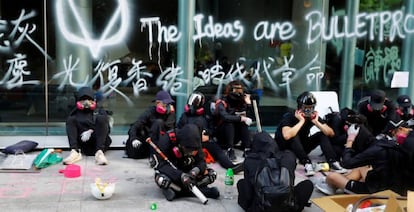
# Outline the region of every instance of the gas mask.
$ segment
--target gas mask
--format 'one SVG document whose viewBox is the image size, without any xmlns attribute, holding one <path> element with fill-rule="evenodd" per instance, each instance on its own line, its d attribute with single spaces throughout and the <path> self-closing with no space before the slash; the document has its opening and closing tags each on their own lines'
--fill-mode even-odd
<svg viewBox="0 0 414 212">
<path fill-rule="evenodd" d="M 303 111 L 304 117 L 313 119 L 315 115 L 314 113 L 315 109 L 314 111 L 315 106 L 313 105 L 302 105 L 301 109 L 302 113 Z"/>
<path fill-rule="evenodd" d="M 87 109 L 91 110 L 95 110 L 96 108 L 96 101 L 87 99 L 85 100 L 81 100 L 77 101 L 76 105 L 77 109 L 82 110 Z"/>
<path fill-rule="evenodd" d="M 407 137 L 408 136 L 404 133 L 397 133 L 395 137 L 396 137 L 396 142 L 401 145 L 402 144 L 403 144 Z"/>
</svg>

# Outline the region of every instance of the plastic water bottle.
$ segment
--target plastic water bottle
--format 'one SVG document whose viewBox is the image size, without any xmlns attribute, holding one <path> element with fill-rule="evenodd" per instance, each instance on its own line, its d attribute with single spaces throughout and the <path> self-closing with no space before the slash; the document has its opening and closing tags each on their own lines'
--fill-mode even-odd
<svg viewBox="0 0 414 212">
<path fill-rule="evenodd" d="M 234 179 L 234 175 L 233 170 L 232 168 L 228 168 L 226 172 L 226 175 L 224 181 L 224 199 L 233 199 Z"/>
</svg>

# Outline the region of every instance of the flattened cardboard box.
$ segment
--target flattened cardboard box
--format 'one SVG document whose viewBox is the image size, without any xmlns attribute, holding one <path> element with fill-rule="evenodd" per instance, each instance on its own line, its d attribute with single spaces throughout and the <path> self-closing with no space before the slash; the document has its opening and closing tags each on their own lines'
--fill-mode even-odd
<svg viewBox="0 0 414 212">
<path fill-rule="evenodd" d="M 347 206 L 355 203 L 359 200 L 364 197 L 371 196 L 368 194 L 357 194 L 353 195 L 347 194 L 342 195 L 335 195 L 312 199 L 313 203 L 323 210 L 329 212 L 339 212 L 346 211 Z M 372 195 L 377 196 L 387 196 L 391 198 L 382 200 L 372 199 L 371 202 L 375 203 L 386 204 L 386 208 L 385 211 L 395 212 L 402 211 L 406 211 L 407 205 L 407 200 L 398 200 L 396 199 L 399 195 L 392 191 L 388 190 L 372 194 Z"/>
</svg>

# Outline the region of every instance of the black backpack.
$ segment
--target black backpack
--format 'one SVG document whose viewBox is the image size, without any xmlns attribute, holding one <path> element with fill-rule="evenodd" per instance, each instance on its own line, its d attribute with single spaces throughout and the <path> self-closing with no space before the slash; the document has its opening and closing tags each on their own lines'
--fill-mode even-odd
<svg viewBox="0 0 414 212">
<path fill-rule="evenodd" d="M 261 211 L 296 211 L 298 208 L 297 204 L 296 204 L 293 190 L 294 186 L 293 178 L 287 169 L 280 166 L 280 158 L 273 157 L 271 158 L 263 159 L 262 166 L 258 168 L 255 177 L 255 193 L 257 197 L 257 202 L 258 206 Z"/>
<path fill-rule="evenodd" d="M 410 168 L 408 155 L 406 153 L 399 144 L 393 141 L 386 141 L 380 140 L 377 144 L 385 149 L 387 153 L 388 163 L 389 168 L 390 166 L 390 173 L 388 173 L 388 178 L 390 181 L 391 190 L 401 195 L 406 195 L 407 191 L 407 184 L 409 183 L 407 179 L 412 178 L 412 173 L 409 173 Z"/>
</svg>

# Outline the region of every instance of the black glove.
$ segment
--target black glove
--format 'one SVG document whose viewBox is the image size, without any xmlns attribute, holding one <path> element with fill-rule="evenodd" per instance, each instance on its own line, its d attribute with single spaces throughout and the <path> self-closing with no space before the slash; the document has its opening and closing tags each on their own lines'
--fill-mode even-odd
<svg viewBox="0 0 414 212">
<path fill-rule="evenodd" d="M 205 175 L 203 175 L 202 179 L 197 182 L 197 186 L 204 186 L 208 185 L 212 183 L 216 180 L 217 176 L 216 170 L 215 172 L 213 169 L 209 168 L 207 169 L 208 173 Z"/>
<path fill-rule="evenodd" d="M 214 170 L 210 168 L 206 169 L 208 170 L 208 174 L 207 174 L 209 178 L 210 183 L 212 183 L 216 180 L 217 176 L 217 172 Z"/>
<path fill-rule="evenodd" d="M 182 173 L 181 176 L 181 181 L 184 186 L 189 187 L 194 184 L 194 180 L 190 174 L 186 173 Z"/>
</svg>

